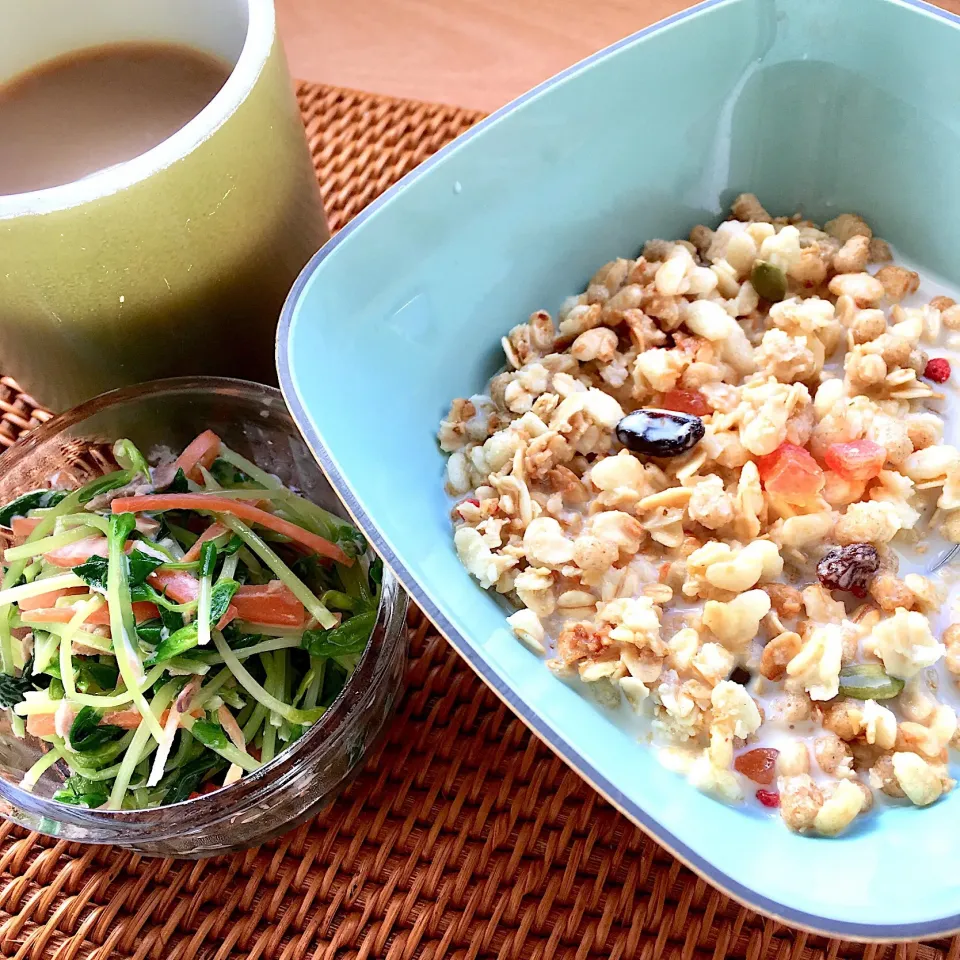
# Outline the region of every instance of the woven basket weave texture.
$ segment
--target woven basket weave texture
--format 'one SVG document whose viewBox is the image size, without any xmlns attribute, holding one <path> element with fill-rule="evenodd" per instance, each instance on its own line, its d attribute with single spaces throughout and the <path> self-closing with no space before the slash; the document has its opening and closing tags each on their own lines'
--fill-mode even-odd
<svg viewBox="0 0 960 960">
<path fill-rule="evenodd" d="M 410 663 L 406 691 L 385 743 L 327 813 L 264 848 L 202 862 L 149 860 L 110 848 L 56 842 L 5 824 L 0 827 L 0 957 L 22 960 L 332 960 L 342 958 L 505 958 L 722 960 L 832 960 L 837 959 L 960 960 L 960 938 L 916 945 L 865 946 L 811 936 L 758 916 L 708 886 L 635 828 L 541 745 L 480 682 L 417 610 L 409 618 Z M 478 113 L 302 83 L 297 90 L 331 226 L 336 231 L 393 182 L 478 120 Z M 0 379 L 0 444 L 5 445 L 50 417 L 7 376 Z"/>
</svg>

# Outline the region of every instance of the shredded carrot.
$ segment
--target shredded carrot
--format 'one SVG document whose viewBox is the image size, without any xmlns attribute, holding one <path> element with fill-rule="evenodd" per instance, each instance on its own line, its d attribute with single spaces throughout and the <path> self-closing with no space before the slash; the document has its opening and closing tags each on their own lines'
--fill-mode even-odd
<svg viewBox="0 0 960 960">
<path fill-rule="evenodd" d="M 174 463 L 174 472 L 178 469 L 182 469 L 187 478 L 197 483 L 202 483 L 203 479 L 200 466 L 208 470 L 219 455 L 221 447 L 221 440 L 212 430 L 206 430 L 197 437 L 187 446 Z"/>
<path fill-rule="evenodd" d="M 221 629 L 234 619 L 241 619 L 263 626 L 281 626 L 300 627 L 306 625 L 307 615 L 304 606 L 286 586 L 275 580 L 265 585 L 244 585 L 238 589 L 229 608 L 217 626 Z M 187 571 L 157 569 L 148 578 L 148 582 L 176 603 L 192 602 L 199 597 L 199 581 Z"/>
<path fill-rule="evenodd" d="M 186 552 L 183 558 L 184 562 L 192 562 L 199 559 L 202 547 L 204 543 L 216 538 L 227 532 L 228 528 L 218 522 L 215 522 L 206 529 Z"/>
<path fill-rule="evenodd" d="M 44 554 L 44 559 L 52 565 L 64 568 L 71 568 L 84 563 L 93 556 L 107 557 L 108 551 L 108 541 L 104 536 L 94 535 L 52 550 Z"/>
<path fill-rule="evenodd" d="M 21 599 L 18 603 L 19 612 L 23 613 L 35 610 L 54 607 L 57 600 L 63 597 L 83 595 L 89 592 L 86 587 L 73 587 L 52 591 L 47 593 Z"/>
<path fill-rule="evenodd" d="M 31 609 L 24 618 L 27 622 L 40 623 L 69 623 L 77 611 L 71 606 Z M 139 601 L 132 604 L 134 616 L 137 623 L 155 619 L 159 616 L 158 608 L 154 604 L 147 601 Z M 88 616 L 84 623 L 90 625 L 110 625 L 109 610 L 108 605 L 103 605 Z"/>
<path fill-rule="evenodd" d="M 241 619 L 263 626 L 303 627 L 307 619 L 306 611 L 303 605 L 286 586 L 275 580 L 265 585 L 246 585 L 239 588 L 234 596 L 232 603 Z"/>
<path fill-rule="evenodd" d="M 239 617 L 239 613 L 236 607 L 231 604 L 227 609 L 220 621 L 216 624 L 216 628 L 221 631 L 234 620 Z"/>
<path fill-rule="evenodd" d="M 28 716 L 26 722 L 27 732 L 31 735 L 39 737 L 50 736 L 56 733 L 55 714 L 49 713 L 35 713 Z M 107 712 L 103 718 L 103 723 L 121 727 L 127 730 L 137 729 L 143 717 L 138 711 L 131 709 Z M 169 710 L 164 710 L 159 720 L 161 726 L 165 723 L 169 714 Z M 204 714 L 200 708 L 190 714 L 195 717 L 200 717 Z"/>
<path fill-rule="evenodd" d="M 42 522 L 42 518 L 18 517 L 14 517 L 11 523 L 11 529 L 14 537 L 25 539 L 32 534 L 38 525 Z"/>
<path fill-rule="evenodd" d="M 199 580 L 188 571 L 178 570 L 167 570 L 160 568 L 151 573 L 146 581 L 177 604 L 187 603 L 197 600 L 199 595 Z"/>
<path fill-rule="evenodd" d="M 154 511 L 183 510 L 228 514 L 269 529 L 309 548 L 318 554 L 332 559 L 347 566 L 354 562 L 335 544 L 282 518 L 242 501 L 219 497 L 214 493 L 174 493 L 115 498 L 112 503 L 112 511 L 116 513 Z"/>
</svg>

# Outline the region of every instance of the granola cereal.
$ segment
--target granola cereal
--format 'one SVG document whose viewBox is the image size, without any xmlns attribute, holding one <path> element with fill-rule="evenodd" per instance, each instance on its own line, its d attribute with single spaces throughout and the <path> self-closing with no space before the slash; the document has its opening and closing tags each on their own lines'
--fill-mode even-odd
<svg viewBox="0 0 960 960">
<path fill-rule="evenodd" d="M 947 756 L 959 728 L 951 700 L 960 681 L 960 624 L 942 620 L 951 570 L 930 574 L 937 539 L 960 544 L 960 450 L 944 440 L 943 401 L 952 387 L 947 354 L 960 327 L 960 307 L 947 295 L 924 298 L 921 274 L 895 263 L 889 247 L 859 214 L 843 213 L 821 227 L 801 217 L 773 217 L 752 194 L 743 194 L 720 226 L 696 225 L 684 241 L 650 240 L 635 259 L 620 258 L 600 267 L 583 293 L 564 302 L 556 319 L 541 309 L 502 338 L 507 364 L 480 395 L 455 400 L 440 427 L 457 552 L 469 573 L 516 608 L 507 620 L 517 637 L 559 676 L 590 685 L 604 704 L 621 700 L 652 723 L 654 749 L 698 788 L 779 816 L 791 830 L 833 837 L 892 801 L 926 807 L 953 788 Z"/>
</svg>

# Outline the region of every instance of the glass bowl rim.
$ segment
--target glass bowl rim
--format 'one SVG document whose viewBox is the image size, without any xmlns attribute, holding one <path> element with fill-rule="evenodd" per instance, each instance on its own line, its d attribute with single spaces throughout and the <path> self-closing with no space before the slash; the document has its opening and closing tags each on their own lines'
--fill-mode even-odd
<svg viewBox="0 0 960 960">
<path fill-rule="evenodd" d="M 347 684 L 321 718 L 303 735 L 254 772 L 225 787 L 177 803 L 144 809 L 111 811 L 77 807 L 37 795 L 0 776 L 0 799 L 34 815 L 94 831 L 127 828 L 134 834 L 148 833 L 150 840 L 162 839 L 171 834 L 230 817 L 230 812 L 245 809 L 262 802 L 296 776 L 299 759 L 305 755 L 320 755 L 346 732 L 362 697 L 362 690 L 374 687 L 379 675 L 387 669 L 389 648 L 402 640 L 407 598 L 387 566 L 383 571 L 381 600 L 372 637 Z M 33 452 L 68 429 L 112 407 L 171 394 L 196 393 L 216 393 L 254 401 L 266 401 L 290 421 L 293 433 L 309 449 L 289 411 L 278 388 L 232 377 L 192 376 L 156 380 L 111 390 L 82 403 L 34 428 L 0 457 L 0 474 L 5 474 L 27 460 Z M 318 472 L 324 472 L 313 457 Z"/>
</svg>

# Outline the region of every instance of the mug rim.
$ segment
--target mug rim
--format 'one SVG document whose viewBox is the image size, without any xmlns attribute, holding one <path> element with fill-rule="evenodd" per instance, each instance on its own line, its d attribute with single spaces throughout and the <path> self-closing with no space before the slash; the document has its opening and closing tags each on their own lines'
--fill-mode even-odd
<svg viewBox="0 0 960 960">
<path fill-rule="evenodd" d="M 116 193 L 133 186 L 187 156 L 223 125 L 244 102 L 259 78 L 273 47 L 276 33 L 276 18 L 273 0 L 243 0 L 247 15 L 246 31 L 241 51 L 224 85 L 204 108 L 172 135 L 146 152 L 77 180 L 42 189 L 0 196 L 0 221 L 26 215 L 41 215 L 81 205 Z"/>
</svg>

